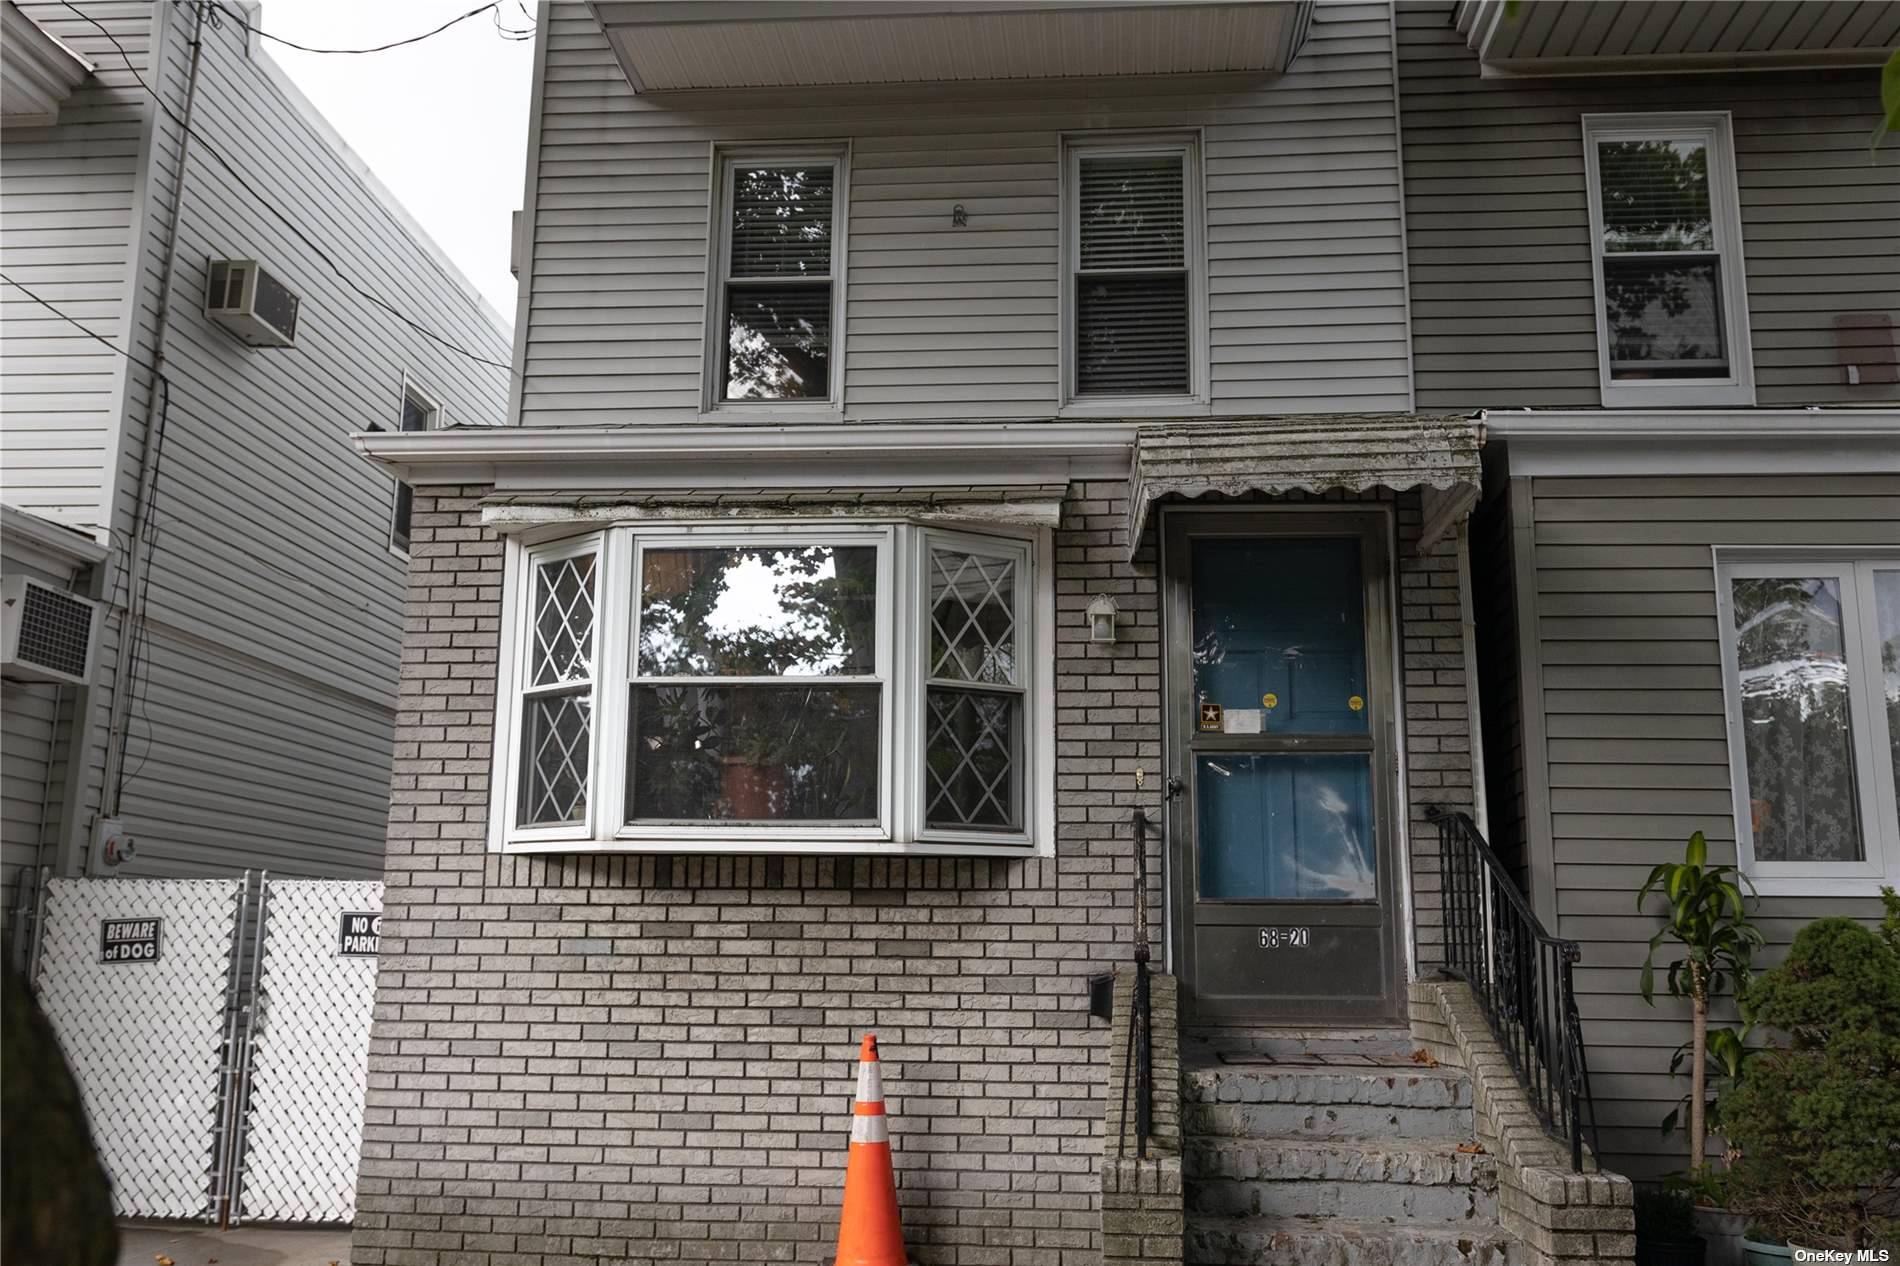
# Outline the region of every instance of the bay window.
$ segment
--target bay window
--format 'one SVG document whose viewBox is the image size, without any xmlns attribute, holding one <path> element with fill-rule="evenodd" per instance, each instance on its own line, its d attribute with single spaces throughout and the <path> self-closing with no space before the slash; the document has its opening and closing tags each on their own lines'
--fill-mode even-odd
<svg viewBox="0 0 1900 1266">
<path fill-rule="evenodd" d="M 1046 845 L 1049 827 L 1035 778 L 1051 761 L 1047 674 L 1032 673 L 1034 637 L 1046 631 L 1031 599 L 1038 538 L 948 531 L 907 522 L 844 525 L 640 525 L 547 544 L 511 546 L 507 600 L 514 608 L 502 677 L 515 685 L 498 703 L 497 786 L 509 789 L 494 821 L 500 847 L 539 850 L 1031 853 Z"/>
<path fill-rule="evenodd" d="M 1871 892 L 1880 884 L 1900 881 L 1900 561 L 1900 555 L 1868 557 L 1769 551 L 1721 551 L 1717 575 L 1738 849 L 1744 869 L 1764 892 L 1803 894 Z"/>
</svg>

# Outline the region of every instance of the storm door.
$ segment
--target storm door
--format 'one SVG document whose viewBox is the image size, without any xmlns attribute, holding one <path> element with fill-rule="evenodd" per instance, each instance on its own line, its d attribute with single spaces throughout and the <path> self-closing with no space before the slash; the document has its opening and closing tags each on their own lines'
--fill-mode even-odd
<svg viewBox="0 0 1900 1266">
<path fill-rule="evenodd" d="M 1396 1020 L 1402 1015 L 1402 978 L 1398 963 L 1402 903 L 1390 820 L 1396 800 L 1387 518 L 1381 513 L 1271 508 L 1245 512 L 1172 511 L 1166 519 L 1171 760 L 1186 791 L 1173 816 L 1172 894 L 1177 960 L 1192 1019 L 1204 1023 L 1344 1023 Z"/>
</svg>

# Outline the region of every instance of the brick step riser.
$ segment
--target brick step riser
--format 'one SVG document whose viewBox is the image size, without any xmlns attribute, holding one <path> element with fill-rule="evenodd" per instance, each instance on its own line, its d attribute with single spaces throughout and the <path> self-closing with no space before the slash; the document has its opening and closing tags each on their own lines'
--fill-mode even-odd
<svg viewBox="0 0 1900 1266">
<path fill-rule="evenodd" d="M 1514 1250 L 1508 1238 L 1493 1229 L 1474 1228 L 1471 1236 L 1425 1238 L 1395 1226 L 1380 1234 L 1329 1232 L 1320 1227 L 1292 1229 L 1270 1226 L 1214 1229 L 1190 1226 L 1186 1236 L 1185 1261 L 1196 1266 L 1521 1266 L 1521 1251 Z"/>
<path fill-rule="evenodd" d="M 1313 1104 L 1277 1102 L 1273 1103 L 1185 1103 L 1183 1121 L 1185 1135 L 1236 1138 L 1298 1137 L 1383 1139 L 1472 1138 L 1474 1127 L 1470 1108 L 1423 1108 L 1352 1104 Z"/>
<path fill-rule="evenodd" d="M 1367 1071 L 1285 1068 L 1227 1069 L 1190 1072 L 1183 1089 L 1187 1102 L 1216 1103 L 1283 1102 L 1309 1104 L 1360 1104 L 1402 1107 L 1470 1107 L 1472 1100 L 1469 1082 L 1460 1074 L 1398 1070 Z"/>
<path fill-rule="evenodd" d="M 1459 1224 L 1477 1219 L 1495 1223 L 1498 1208 L 1496 1194 L 1476 1186 L 1434 1185 L 1354 1181 L 1334 1182 L 1309 1180 L 1283 1182 L 1230 1179 L 1200 1179 L 1186 1183 L 1186 1205 L 1191 1223 L 1196 1213 L 1225 1216 L 1337 1218 L 1368 1221 L 1395 1220 L 1416 1223 Z"/>
<path fill-rule="evenodd" d="M 1425 1186 L 1473 1186 L 1489 1190 L 1497 1186 L 1496 1160 L 1487 1153 L 1456 1150 L 1462 1140 L 1436 1139 L 1409 1146 L 1400 1140 L 1317 1140 L 1283 1137 L 1255 1139 L 1211 1139 L 1203 1136 L 1189 1139 L 1183 1158 L 1184 1175 L 1190 1180 L 1224 1179 L 1271 1182 L 1362 1182 Z"/>
</svg>

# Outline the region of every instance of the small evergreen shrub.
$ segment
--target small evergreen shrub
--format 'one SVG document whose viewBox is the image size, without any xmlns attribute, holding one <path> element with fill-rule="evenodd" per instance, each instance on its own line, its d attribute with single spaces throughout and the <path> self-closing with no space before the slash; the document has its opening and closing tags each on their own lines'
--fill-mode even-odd
<svg viewBox="0 0 1900 1266">
<path fill-rule="evenodd" d="M 1752 1022 L 1785 1033 L 1787 1040 L 1750 1061 L 1746 1078 L 1720 1101 L 1721 1132 L 1740 1154 L 1732 1173 L 1731 1196 L 1759 1225 L 1792 1243 L 1813 1248 L 1900 1247 L 1900 899 L 1886 889 L 1887 917 L 1879 934 L 1845 917 L 1820 918 L 1799 932 L 1784 964 L 1756 978 L 1742 996 L 1743 1010 Z"/>
</svg>

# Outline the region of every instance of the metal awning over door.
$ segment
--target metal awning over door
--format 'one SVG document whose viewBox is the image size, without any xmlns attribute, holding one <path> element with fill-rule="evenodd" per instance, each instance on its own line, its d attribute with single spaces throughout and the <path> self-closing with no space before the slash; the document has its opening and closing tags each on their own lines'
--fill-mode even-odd
<svg viewBox="0 0 1900 1266">
<path fill-rule="evenodd" d="M 1131 558 L 1140 543 L 1152 505 L 1166 497 L 1273 495 L 1299 490 L 1317 494 L 1337 489 L 1355 494 L 1377 488 L 1427 490 L 1426 522 L 1419 549 L 1427 549 L 1474 503 L 1481 486 L 1482 422 L 1466 416 L 1399 414 L 1342 414 L 1238 420 L 1169 422 L 1139 428 L 1133 448 L 1127 543 Z"/>
</svg>

